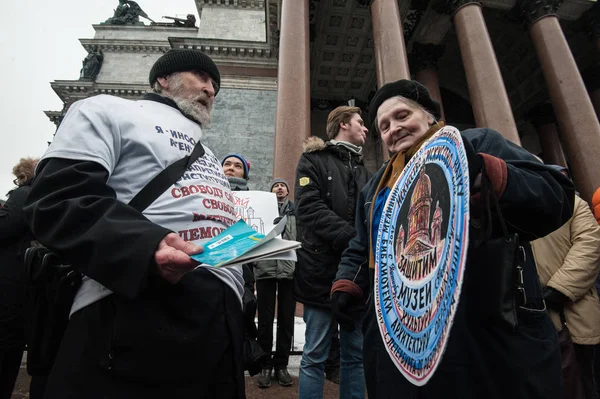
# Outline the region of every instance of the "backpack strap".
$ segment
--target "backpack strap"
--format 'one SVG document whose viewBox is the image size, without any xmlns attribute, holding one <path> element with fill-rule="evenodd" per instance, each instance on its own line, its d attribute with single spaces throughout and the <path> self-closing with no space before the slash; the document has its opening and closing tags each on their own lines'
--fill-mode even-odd
<svg viewBox="0 0 600 399">
<path fill-rule="evenodd" d="M 185 172 L 197 159 L 205 154 L 205 151 L 199 140 L 191 154 L 173 163 L 163 170 L 157 175 L 140 191 L 136 195 L 128 204 L 141 213 L 182 176 Z"/>
</svg>

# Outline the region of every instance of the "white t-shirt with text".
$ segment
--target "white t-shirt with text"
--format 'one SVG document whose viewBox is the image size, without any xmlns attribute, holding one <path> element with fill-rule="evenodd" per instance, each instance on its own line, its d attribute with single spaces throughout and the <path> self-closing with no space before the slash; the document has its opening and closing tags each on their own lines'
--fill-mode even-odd
<svg viewBox="0 0 600 399">
<path fill-rule="evenodd" d="M 107 184 L 114 190 L 119 201 L 127 203 L 155 176 L 172 163 L 190 154 L 202 134 L 200 126 L 186 117 L 177 109 L 165 104 L 149 100 L 132 101 L 106 95 L 99 95 L 73 103 L 60 126 L 52 143 L 42 158 L 64 158 L 73 160 L 92 161 L 102 165 L 109 173 Z M 200 244 L 217 235 L 235 222 L 233 197 L 219 161 L 205 146 L 205 155 L 199 158 L 172 187 L 166 191 L 143 212 L 148 219 L 157 224 L 178 233 L 184 240 Z M 112 292 L 86 276 L 76 297 L 71 312 L 72 313 L 108 295 Z M 240 265 L 223 268 L 206 267 L 232 289 L 241 301 L 243 293 L 243 275 Z"/>
</svg>

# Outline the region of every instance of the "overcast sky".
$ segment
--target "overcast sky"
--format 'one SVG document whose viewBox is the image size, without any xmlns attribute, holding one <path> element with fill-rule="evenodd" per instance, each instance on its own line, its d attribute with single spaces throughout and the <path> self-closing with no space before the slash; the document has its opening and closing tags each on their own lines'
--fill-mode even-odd
<svg viewBox="0 0 600 399">
<path fill-rule="evenodd" d="M 102 22 L 113 15 L 113 10 L 118 6 L 118 0 L 99 0 L 89 1 L 63 0 L 49 1 L 19 0 L 5 2 L 4 18 L 0 27 L 0 47 L 2 51 L 2 61 L 0 65 L 0 75 L 3 79 L 5 89 L 0 110 L 0 119 L 3 125 L 0 148 L 0 198 L 5 199 L 8 191 L 14 187 L 12 169 L 21 157 L 40 157 L 47 147 L 47 142 L 52 140 L 55 127 L 44 114 L 45 110 L 61 111 L 63 103 L 50 87 L 50 82 L 54 80 L 75 80 L 79 78 L 79 74 L 86 52 L 79 42 L 79 38 L 93 38 L 94 32 L 92 25 Z M 194 13 L 199 21 L 194 0 L 136 0 L 151 18 L 158 22 L 163 15 L 182 17 L 189 13 Z"/>
</svg>

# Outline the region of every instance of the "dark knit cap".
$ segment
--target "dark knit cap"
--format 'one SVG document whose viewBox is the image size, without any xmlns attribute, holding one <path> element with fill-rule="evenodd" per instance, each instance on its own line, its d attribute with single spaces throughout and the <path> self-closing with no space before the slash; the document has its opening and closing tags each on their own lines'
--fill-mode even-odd
<svg viewBox="0 0 600 399">
<path fill-rule="evenodd" d="M 151 86 L 154 84 L 157 78 L 166 76 L 176 72 L 191 71 L 199 70 L 205 72 L 216 82 L 215 95 L 217 94 L 221 82 L 219 70 L 211 58 L 200 50 L 190 49 L 171 49 L 164 54 L 155 62 L 150 71 L 149 76 L 149 81 Z"/>
<path fill-rule="evenodd" d="M 270 191 L 272 191 L 273 186 L 278 183 L 284 183 L 287 188 L 289 194 L 289 185 L 287 181 L 285 179 L 281 178 L 275 178 L 272 182 L 270 187 Z"/>
<path fill-rule="evenodd" d="M 431 98 L 429 91 L 424 85 L 416 81 L 403 79 L 398 81 L 386 84 L 377 91 L 370 104 L 369 109 L 369 118 L 373 123 L 377 115 L 378 108 L 387 100 L 396 96 L 401 96 L 414 101 L 418 103 L 433 115 L 437 119 L 441 119 L 441 107 L 439 102 Z"/>
</svg>

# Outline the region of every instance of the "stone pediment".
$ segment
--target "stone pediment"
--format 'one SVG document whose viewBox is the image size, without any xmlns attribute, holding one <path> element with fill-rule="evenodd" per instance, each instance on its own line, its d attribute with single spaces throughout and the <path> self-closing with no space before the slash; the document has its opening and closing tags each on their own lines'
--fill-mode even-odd
<svg viewBox="0 0 600 399">
<path fill-rule="evenodd" d="M 167 41 L 162 40 L 150 41 L 126 40 L 104 39 L 80 39 L 80 42 L 87 51 L 99 50 L 111 52 L 125 52 L 129 53 L 136 52 L 150 52 L 163 53 L 167 51 L 171 48 Z"/>
<path fill-rule="evenodd" d="M 266 43 L 247 41 L 192 38 L 170 37 L 169 40 L 172 48 L 188 48 L 199 49 L 208 54 L 225 57 L 239 57 L 262 58 L 267 59 L 271 58 L 276 60 L 270 46 Z"/>
<path fill-rule="evenodd" d="M 138 98 L 147 92 L 149 88 L 147 84 L 119 84 L 97 83 L 92 81 L 80 80 L 58 80 L 51 83 L 52 88 L 63 102 L 68 106 L 74 102 L 97 94 L 105 94 L 114 95 L 125 98 Z"/>
</svg>

